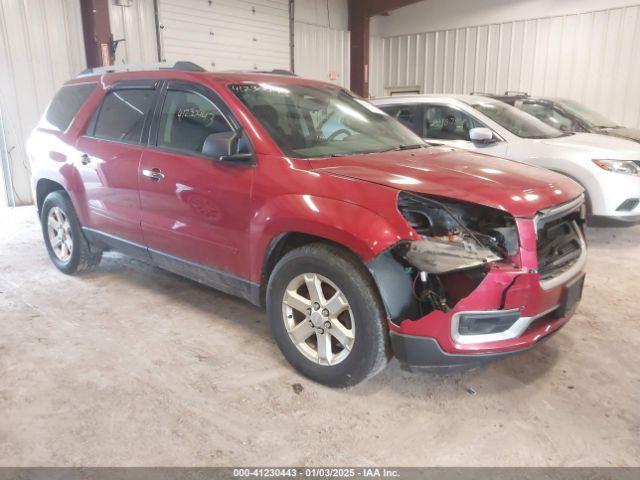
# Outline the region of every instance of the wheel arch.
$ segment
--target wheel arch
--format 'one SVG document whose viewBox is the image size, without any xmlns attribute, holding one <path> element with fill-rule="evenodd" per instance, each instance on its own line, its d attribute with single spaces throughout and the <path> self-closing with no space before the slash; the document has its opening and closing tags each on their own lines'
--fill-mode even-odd
<svg viewBox="0 0 640 480">
<path fill-rule="evenodd" d="M 361 256 L 344 244 L 326 237 L 299 231 L 290 231 L 281 233 L 272 238 L 268 245 L 263 258 L 261 273 L 260 290 L 260 303 L 264 305 L 267 287 L 269 280 L 274 269 L 278 262 L 289 252 L 295 249 L 309 244 L 320 243 L 330 245 L 339 248 L 348 254 L 352 260 L 361 264 L 368 273 L 371 280 L 375 286 L 375 281 Z"/>
<path fill-rule="evenodd" d="M 47 178 L 42 178 L 37 181 L 36 186 L 36 202 L 37 210 L 38 214 L 40 214 L 44 201 L 49 194 L 55 191 L 59 191 L 61 190 L 68 194 L 67 190 L 65 188 L 61 183 L 51 180 Z"/>
</svg>

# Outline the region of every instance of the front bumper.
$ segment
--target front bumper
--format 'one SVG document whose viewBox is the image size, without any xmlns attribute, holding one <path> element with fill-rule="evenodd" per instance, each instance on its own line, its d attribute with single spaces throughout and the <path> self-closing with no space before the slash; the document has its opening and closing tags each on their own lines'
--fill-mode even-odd
<svg viewBox="0 0 640 480">
<path fill-rule="evenodd" d="M 537 340 L 528 347 L 506 352 L 465 354 L 452 354 L 444 351 L 435 338 L 406 335 L 393 332 L 390 333 L 392 348 L 396 357 L 403 367 L 410 369 L 417 368 L 443 373 L 448 373 L 476 368 L 491 362 L 504 359 L 526 351 L 538 343 L 545 341 L 558 331 L 558 328 Z"/>
<path fill-rule="evenodd" d="M 611 172 L 601 171 L 593 178 L 592 185 L 587 186 L 590 202 L 590 216 L 596 219 L 604 219 L 622 222 L 636 223 L 640 221 L 640 203 L 636 204 L 630 209 L 624 207 L 625 202 L 640 198 L 640 177 Z"/>
<path fill-rule="evenodd" d="M 523 247 L 521 251 L 522 264 L 518 266 L 508 262 L 491 263 L 486 275 L 475 289 L 467 296 L 461 299 L 450 311 L 434 310 L 419 318 L 390 321 L 389 326 L 393 350 L 400 362 L 408 366 L 428 367 L 443 370 L 472 367 L 529 349 L 564 326 L 574 312 L 579 296 L 569 304 L 566 300 L 569 291 L 580 293 L 586 259 L 586 249 L 574 265 L 552 281 L 541 280 L 537 270 L 536 251 Z M 461 335 L 461 321 L 465 317 L 477 317 L 481 322 L 487 319 L 490 328 L 492 322 L 505 328 L 482 334 Z M 535 231 L 533 222 L 526 220 L 517 220 L 523 245 L 535 245 Z M 579 288 L 569 289 L 575 283 Z"/>
</svg>

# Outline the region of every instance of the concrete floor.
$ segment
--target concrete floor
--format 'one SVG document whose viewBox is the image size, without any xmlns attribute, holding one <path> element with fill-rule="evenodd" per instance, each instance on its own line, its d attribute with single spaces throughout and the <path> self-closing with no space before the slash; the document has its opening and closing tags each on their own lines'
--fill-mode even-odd
<svg viewBox="0 0 640 480">
<path fill-rule="evenodd" d="M 33 208 L 0 209 L 0 466 L 85 465 L 112 466 L 135 465 L 396 465 L 577 466 L 640 465 L 640 342 L 638 284 L 640 277 L 640 227 L 589 230 L 590 252 L 586 289 L 578 313 L 557 336 L 527 353 L 476 371 L 446 376 L 402 372 L 395 360 L 379 376 L 353 389 L 338 391 L 318 386 L 297 375 L 286 363 L 269 335 L 264 312 L 246 303 L 142 263 L 113 254 L 106 255 L 98 271 L 84 277 L 67 277 L 56 270 L 47 257 Z"/>
</svg>

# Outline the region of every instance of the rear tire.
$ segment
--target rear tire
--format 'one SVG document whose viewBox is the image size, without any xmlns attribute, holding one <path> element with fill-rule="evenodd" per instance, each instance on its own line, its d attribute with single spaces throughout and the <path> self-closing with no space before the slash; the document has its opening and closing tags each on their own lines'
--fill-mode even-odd
<svg viewBox="0 0 640 480">
<path fill-rule="evenodd" d="M 390 349 L 385 314 L 373 282 L 364 266 L 352 253 L 335 246 L 317 243 L 300 247 L 286 254 L 275 267 L 270 277 L 267 289 L 267 312 L 273 336 L 284 356 L 300 373 L 317 382 L 332 387 L 346 387 L 358 384 L 382 370 L 390 358 Z"/>
<path fill-rule="evenodd" d="M 64 191 L 54 191 L 44 199 L 41 215 L 41 223 L 45 244 L 50 257 L 55 266 L 65 274 L 77 274 L 91 271 L 100 263 L 102 256 L 102 251 L 90 245 L 83 234 L 77 215 L 70 199 Z"/>
</svg>

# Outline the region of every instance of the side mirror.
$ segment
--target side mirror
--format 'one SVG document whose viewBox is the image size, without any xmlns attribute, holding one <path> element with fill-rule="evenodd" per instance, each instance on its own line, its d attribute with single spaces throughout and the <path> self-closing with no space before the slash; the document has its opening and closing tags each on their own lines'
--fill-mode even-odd
<svg viewBox="0 0 640 480">
<path fill-rule="evenodd" d="M 472 128 L 469 132 L 469 134 L 471 141 L 479 143 L 490 143 L 493 139 L 493 134 L 491 130 L 487 128 L 483 127 Z"/>
<path fill-rule="evenodd" d="M 253 153 L 241 153 L 238 147 L 241 142 L 241 131 L 229 132 L 222 132 L 209 134 L 205 140 L 202 149 L 202 154 L 217 161 L 230 162 L 249 162 L 253 161 L 254 157 Z"/>
</svg>

